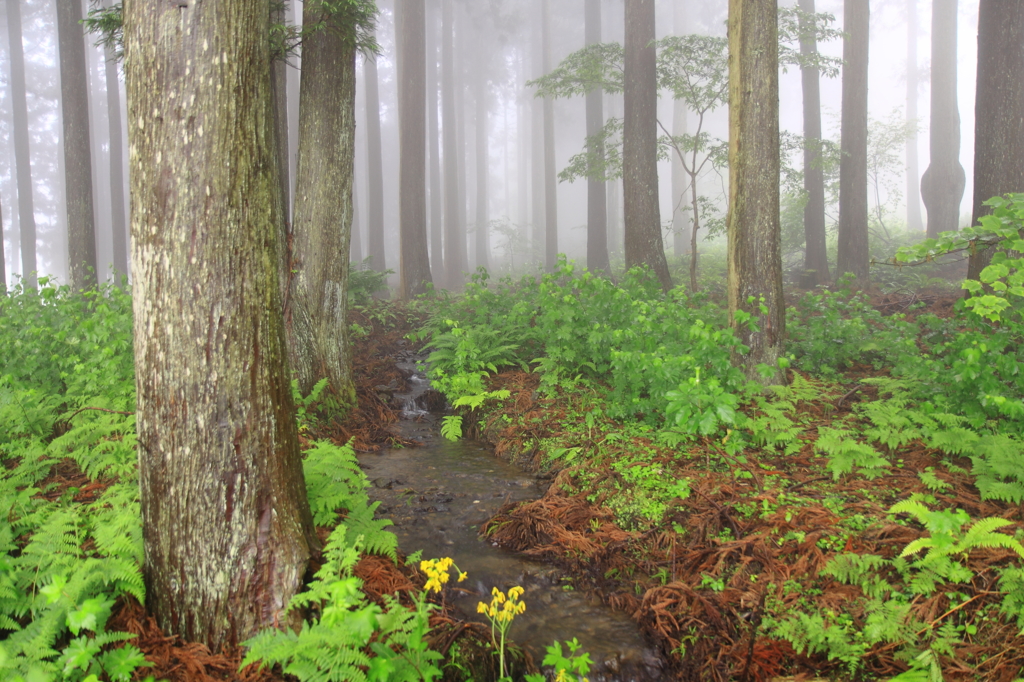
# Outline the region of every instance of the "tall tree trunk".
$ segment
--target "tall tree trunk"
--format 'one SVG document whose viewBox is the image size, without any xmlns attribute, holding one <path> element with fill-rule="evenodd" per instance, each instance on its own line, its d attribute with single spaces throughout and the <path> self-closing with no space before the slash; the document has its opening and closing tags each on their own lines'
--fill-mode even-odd
<svg viewBox="0 0 1024 682">
<path fill-rule="evenodd" d="M 290 190 L 291 186 L 290 177 L 289 117 L 287 77 L 288 66 L 285 55 L 280 55 L 273 61 L 271 69 L 271 89 L 274 106 L 274 124 L 277 154 L 280 175 L 283 206 L 291 206 Z M 285 3 L 272 7 L 271 22 L 275 24 L 284 24 L 286 20 Z M 291 222 L 286 216 L 286 223 Z M 300 91 L 301 89 L 301 72 L 300 74 Z"/>
<path fill-rule="evenodd" d="M 932 21 L 931 85 L 930 162 L 921 180 L 921 192 L 927 212 L 927 236 L 933 238 L 945 231 L 954 231 L 958 228 L 960 205 L 966 182 L 964 170 L 959 160 L 960 144 L 960 121 L 957 100 L 957 0 L 933 0 Z M 1019 8 L 1006 13 L 1020 12 Z"/>
<path fill-rule="evenodd" d="M 304 26 L 324 23 L 324 27 L 305 38 L 300 86 L 299 139 L 292 237 L 292 256 L 290 285 L 285 312 L 289 346 L 289 358 L 301 395 L 308 395 L 320 379 L 327 378 L 329 390 L 336 395 L 343 411 L 355 406 L 355 389 L 352 377 L 346 318 L 352 211 L 352 189 L 355 142 L 355 30 L 342 24 L 343 19 L 333 17 L 320 3 L 306 2 L 303 15 Z"/>
<path fill-rule="evenodd" d="M 284 206 L 284 217 L 286 226 L 290 227 L 293 219 L 297 164 L 299 107 L 302 58 L 302 42 L 288 58 L 289 67 L 286 72 L 286 95 L 288 142 L 288 155 L 287 159 L 288 175 L 288 194 L 290 202 Z M 302 29 L 302 11 L 305 0 L 284 0 L 288 22 L 293 26 Z"/>
<path fill-rule="evenodd" d="M 426 228 L 426 143 L 425 139 L 426 125 L 425 9 L 422 0 L 396 0 L 395 13 L 398 61 L 398 91 L 400 158 L 399 200 L 400 214 L 400 276 L 399 295 L 404 301 L 425 292 L 431 279 Z"/>
<path fill-rule="evenodd" d="M 992 211 L 982 203 L 995 196 L 1024 190 L 1024 81 L 1020 78 L 1024 70 L 1024 12 L 1008 11 L 1005 4 L 996 0 L 981 0 L 979 9 L 977 87 L 976 98 L 973 213 L 972 224 L 977 225 L 980 218 Z M 968 278 L 977 279 L 991 260 L 991 249 L 979 249 L 970 255 Z"/>
<path fill-rule="evenodd" d="M 384 229 L 384 193 L 381 124 L 377 66 L 374 56 L 368 55 L 363 62 L 364 72 L 367 130 L 368 188 L 368 214 L 367 237 L 371 267 L 378 272 L 383 272 L 386 268 Z"/>
<path fill-rule="evenodd" d="M 63 133 L 69 276 L 71 287 L 77 291 L 95 287 L 96 283 L 97 267 L 93 205 L 88 92 L 83 28 L 81 24 L 82 8 L 79 0 L 68 0 L 57 3 L 57 23 Z"/>
<path fill-rule="evenodd" d="M 842 80 L 841 144 L 837 277 L 852 272 L 862 284 L 867 282 L 869 274 L 867 175 L 868 70 L 869 0 L 844 0 L 844 37 Z"/>
<path fill-rule="evenodd" d="M 625 5 L 624 86 L 623 173 L 625 232 L 625 267 L 648 266 L 666 291 L 672 287 L 662 240 L 658 186 L 657 159 L 657 98 L 655 38 L 655 0 L 633 0 Z"/>
<path fill-rule="evenodd" d="M 237 644 L 261 628 L 278 623 L 289 600 L 300 588 L 316 538 L 305 491 L 287 362 L 276 253 L 282 211 L 273 131 L 268 34 L 269 0 L 224 0 L 181 8 L 175 3 L 125 3 L 125 61 L 132 155 L 131 175 L 137 419 L 147 607 L 167 634 L 206 644 L 214 651 Z"/>
<path fill-rule="evenodd" d="M 756 369 L 762 364 L 776 367 L 785 339 L 785 312 L 782 283 L 781 230 L 779 211 L 779 119 L 777 0 L 729 0 L 729 140 L 730 192 L 727 220 L 728 242 L 728 285 L 730 322 L 738 339 L 751 350 L 742 360 L 747 376 L 753 380 L 765 382 Z M 738 310 L 747 313 L 757 332 L 737 318 Z M 783 382 L 785 377 L 778 373 L 770 382 Z"/>
<path fill-rule="evenodd" d="M 463 274 L 467 269 L 467 255 L 461 196 L 459 190 L 459 167 L 461 160 L 458 148 L 455 90 L 454 55 L 454 15 L 453 0 L 442 0 L 442 128 L 444 151 L 444 181 L 445 185 L 444 204 L 445 225 L 444 260 L 446 270 L 444 282 L 448 288 L 455 289 L 461 285 Z"/>
<path fill-rule="evenodd" d="M 490 248 L 489 235 L 489 202 L 488 187 L 489 183 L 488 82 L 486 70 L 487 64 L 487 44 L 482 31 L 478 31 L 476 41 L 478 49 L 476 54 L 475 79 L 476 110 L 475 114 L 476 160 L 476 215 L 475 264 L 477 268 L 481 267 L 488 268 Z"/>
<path fill-rule="evenodd" d="M 18 214 L 20 229 L 20 244 L 23 281 L 26 287 L 35 288 L 37 279 L 36 226 L 34 215 L 33 194 L 29 140 L 24 58 L 20 0 L 7 0 L 7 17 L 10 57 L 10 78 L 13 120 L 13 130 L 18 201 Z"/>
<path fill-rule="evenodd" d="M 543 97 L 544 183 L 544 233 L 545 237 L 544 262 L 546 271 L 552 271 L 556 263 L 558 251 L 557 184 L 555 161 L 555 147 L 553 97 Z M 552 67 L 551 46 L 551 35 L 550 0 L 541 0 L 541 47 L 542 69 L 545 74 L 549 73 Z"/>
<path fill-rule="evenodd" d="M 109 175 L 111 206 L 111 228 L 113 244 L 113 264 L 116 278 L 130 274 L 128 257 L 129 241 L 126 218 L 125 183 L 122 138 L 124 131 L 122 123 L 120 89 L 116 55 L 113 47 L 108 45 L 104 50 L 106 95 L 108 118 L 109 152 Z M 115 0 L 106 0 L 105 6 L 109 8 L 114 4 Z"/>
<path fill-rule="evenodd" d="M 438 29 L 436 0 L 428 0 L 426 6 L 428 14 L 426 39 L 427 59 L 427 98 L 428 124 L 427 137 L 429 162 L 430 204 L 430 218 L 429 222 L 431 269 L 440 283 L 445 281 L 443 242 L 444 235 L 442 179 L 439 136 L 438 91 L 439 86 L 437 36 Z"/>
<path fill-rule="evenodd" d="M 804 208 L 805 246 L 804 276 L 802 284 L 806 289 L 830 281 L 826 247 L 824 173 L 821 163 L 821 143 L 822 139 L 819 70 L 815 68 L 801 68 L 803 100 L 804 149 L 803 157 L 804 189 L 807 194 L 807 202 Z M 813 27 L 807 25 L 807 20 L 802 18 L 800 50 L 803 55 L 811 58 L 818 53 Z M 815 0 L 800 0 L 799 8 L 810 17 L 815 14 Z"/>
<path fill-rule="evenodd" d="M 608 201 L 608 231 L 609 255 L 622 256 L 624 251 L 624 236 L 622 208 L 623 181 L 619 180 L 609 180 L 606 186 Z M 609 117 L 621 117 L 623 108 L 621 94 L 608 96 Z"/>
<path fill-rule="evenodd" d="M 357 182 L 358 174 L 355 170 L 355 163 L 353 159 L 352 190 L 352 216 L 350 233 L 351 237 L 349 249 L 349 262 L 361 263 L 363 257 L 363 253 L 361 231 L 360 225 L 361 215 L 359 211 L 360 202 L 358 191 Z"/>
<path fill-rule="evenodd" d="M 610 273 L 610 265 L 608 251 L 608 226 L 606 185 L 604 181 L 593 177 L 593 168 L 588 175 L 587 194 L 587 267 L 592 271 Z M 591 137 L 599 133 L 604 124 L 603 103 L 603 92 L 601 88 L 595 88 L 586 94 L 586 116 L 587 136 Z M 587 45 L 599 44 L 602 40 L 601 13 L 601 0 L 585 0 L 585 41 Z M 593 151 L 603 156 L 603 147 Z"/>
<path fill-rule="evenodd" d="M 2 211 L 0 211 L 0 295 L 5 295 L 7 291 L 6 252 L 6 246 L 3 232 L 2 217 Z"/>
<path fill-rule="evenodd" d="M 691 228 L 689 212 L 687 210 L 684 194 L 690 181 L 681 160 L 677 154 L 671 154 L 671 160 L 673 213 L 672 214 L 673 242 L 673 253 L 677 258 L 691 252 Z M 685 102 L 681 98 L 673 101 L 673 114 L 672 135 L 679 136 L 687 134 L 687 125 L 688 113 Z M 687 12 L 693 8 L 684 8 L 683 3 L 678 1 L 673 3 L 674 35 L 681 36 L 687 34 Z"/>
<path fill-rule="evenodd" d="M 918 155 L 918 136 L 917 132 L 919 76 L 917 58 L 918 54 L 918 17 L 917 10 L 918 0 L 907 0 L 907 26 L 908 30 L 907 53 L 907 73 L 906 116 L 908 123 L 916 125 L 906 142 L 907 204 L 907 229 L 911 232 L 920 232 L 924 230 L 921 209 L 919 164 Z"/>
<path fill-rule="evenodd" d="M 545 221 L 545 190 L 544 137 L 544 99 L 534 98 L 532 102 L 532 118 L 531 135 L 533 143 L 531 152 L 532 166 L 532 252 L 535 260 L 543 265 L 545 259 L 544 252 L 546 247 L 545 234 L 546 230 Z M 532 65 L 535 79 L 546 74 L 543 67 L 542 13 L 538 12 L 534 28 L 532 58 Z"/>
</svg>

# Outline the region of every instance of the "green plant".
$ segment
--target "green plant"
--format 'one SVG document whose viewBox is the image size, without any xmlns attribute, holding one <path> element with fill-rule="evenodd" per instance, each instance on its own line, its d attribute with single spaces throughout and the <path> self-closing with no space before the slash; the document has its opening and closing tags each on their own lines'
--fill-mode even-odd
<svg viewBox="0 0 1024 682">
<path fill-rule="evenodd" d="M 519 586 L 514 586 L 509 589 L 507 594 L 496 587 L 492 588 L 492 598 L 491 603 L 479 602 L 477 606 L 477 612 L 486 616 L 491 624 L 491 634 L 492 644 L 499 653 L 500 661 L 500 675 L 502 679 L 506 678 L 506 670 L 505 659 L 507 634 L 516 616 L 525 612 L 526 606 L 525 602 L 519 600 L 525 590 Z"/>
<path fill-rule="evenodd" d="M 593 662 L 587 652 L 580 652 L 582 646 L 575 637 L 570 641 L 563 642 L 568 650 L 568 656 L 563 652 L 562 643 L 556 642 L 546 648 L 546 654 L 542 661 L 542 665 L 554 667 L 555 682 L 569 682 L 576 679 L 580 682 L 588 682 L 587 675 L 593 666 Z M 544 682 L 546 678 L 538 673 L 525 676 L 526 682 Z"/>
<path fill-rule="evenodd" d="M 284 673 L 294 675 L 300 679 L 345 682 L 407 681 L 432 680 L 440 676 L 441 670 L 434 664 L 442 658 L 440 654 L 429 649 L 426 642 L 429 614 L 434 607 L 425 601 L 425 593 L 416 594 L 414 611 L 407 610 L 391 595 L 383 595 L 384 608 L 370 601 L 359 589 L 363 582 L 351 573 L 363 549 L 361 535 L 349 542 L 347 528 L 342 525 L 333 531 L 324 549 L 325 562 L 306 591 L 293 597 L 286 611 L 306 608 L 313 614 L 310 621 L 304 622 L 300 631 L 268 629 L 242 644 L 248 648 L 241 667 L 257 662 L 262 666 L 280 664 Z"/>
</svg>

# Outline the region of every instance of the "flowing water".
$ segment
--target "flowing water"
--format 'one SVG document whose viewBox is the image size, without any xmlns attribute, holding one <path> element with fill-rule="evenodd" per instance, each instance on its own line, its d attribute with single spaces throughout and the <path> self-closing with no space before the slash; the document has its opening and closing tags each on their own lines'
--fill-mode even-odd
<svg viewBox="0 0 1024 682">
<path fill-rule="evenodd" d="M 513 585 L 523 586 L 527 611 L 515 619 L 509 635 L 540 663 L 547 644 L 577 638 L 596 664 L 589 680 L 660 680 L 658 656 L 642 638 L 635 623 L 624 614 L 612 611 L 598 600 L 575 591 L 558 570 L 496 547 L 478 535 L 478 527 L 506 502 L 536 499 L 543 494 L 546 482 L 496 458 L 484 444 L 470 440 L 451 442 L 439 437 L 439 418 L 416 406 L 428 387 L 425 377 L 414 373 L 410 380 L 411 393 L 396 397 L 405 401 L 406 408 L 398 427 L 404 436 L 423 442 L 421 447 L 389 449 L 359 456 L 361 465 L 373 484 L 370 497 L 381 502 L 379 513 L 393 520 L 401 549 L 407 553 L 422 549 L 424 558 L 450 557 L 470 578 L 450 591 L 449 599 L 470 619 L 484 619 L 475 612 L 478 601 L 489 602 L 493 586 L 506 591 Z M 414 356 L 398 365 L 411 373 L 415 368 Z"/>
</svg>

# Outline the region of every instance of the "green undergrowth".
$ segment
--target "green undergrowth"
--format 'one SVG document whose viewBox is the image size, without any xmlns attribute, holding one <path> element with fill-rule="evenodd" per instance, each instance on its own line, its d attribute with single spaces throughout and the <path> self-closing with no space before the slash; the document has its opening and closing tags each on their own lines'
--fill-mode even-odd
<svg viewBox="0 0 1024 682">
<path fill-rule="evenodd" d="M 111 617 L 126 598 L 145 603 L 135 428 L 135 399 L 130 292 L 114 285 L 81 295 L 41 277 L 38 291 L 18 287 L 0 299 L 0 461 L 5 469 L 0 479 L 0 628 L 0 679 L 27 682 L 50 680 L 125 682 L 143 678 L 147 662 L 130 634 L 108 628 Z M 326 546 L 325 562 L 310 587 L 294 599 L 290 608 L 301 609 L 308 621 L 300 633 L 270 631 L 254 639 L 246 660 L 280 664 L 303 680 L 432 680 L 440 674 L 425 639 L 430 606 L 421 597 L 406 606 L 386 597 L 383 607 L 368 599 L 350 569 L 362 553 L 375 553 L 397 560 L 397 540 L 366 495 L 368 484 L 351 447 L 316 441 L 305 453 L 304 468 L 315 523 L 334 529 Z M 303 420 L 312 401 L 298 397 Z"/>
<path fill-rule="evenodd" d="M 723 308 L 678 289 L 665 294 L 642 272 L 630 272 L 618 284 L 561 262 L 553 274 L 496 282 L 479 275 L 461 297 L 437 300 L 421 337 L 429 342 L 429 376 L 456 409 L 446 420 L 445 436 L 459 438 L 468 419 L 513 458 L 528 459 L 543 469 L 562 470 L 560 491 L 612 511 L 618 526 L 636 535 L 632 564 L 607 569 L 605 578 L 636 594 L 682 579 L 664 561 L 656 571 L 643 554 L 664 552 L 643 538 L 668 537 L 687 546 L 721 545 L 756 527 L 792 562 L 803 555 L 789 550 L 809 541 L 825 559 L 819 569 L 785 580 L 752 575 L 748 589 L 766 598 L 757 613 L 761 636 L 782 641 L 842 679 L 869 679 L 868 670 L 887 669 L 901 681 L 959 679 L 978 643 L 997 647 L 990 637 L 1024 629 L 1024 536 L 1018 511 L 1024 500 L 1024 383 L 1020 369 L 1023 331 L 1013 259 L 996 257 L 996 272 L 1013 285 L 992 294 L 1008 302 L 956 303 L 953 318 L 943 319 L 908 307 L 906 314 L 884 315 L 847 282 L 804 294 L 788 312 L 786 360 L 791 368 L 789 385 L 766 388 L 746 382 L 730 361 L 744 350 L 728 330 Z M 693 589 L 728 594 L 738 576 L 719 563 L 718 573 L 690 576 Z M 804 530 L 797 523 L 813 511 L 834 518 L 826 530 Z M 852 591 L 848 607 L 828 606 L 827 594 L 839 584 Z M 895 523 L 917 539 L 886 543 L 876 538 Z M 698 635 L 667 635 L 681 657 Z M 1024 212 L 1011 203 L 1000 219 L 1024 225 Z M 692 527 L 693 517 L 717 522 L 717 535 Z M 1006 246 L 1024 249 L 1007 227 Z M 569 565 L 585 560 L 569 551 Z"/>
</svg>

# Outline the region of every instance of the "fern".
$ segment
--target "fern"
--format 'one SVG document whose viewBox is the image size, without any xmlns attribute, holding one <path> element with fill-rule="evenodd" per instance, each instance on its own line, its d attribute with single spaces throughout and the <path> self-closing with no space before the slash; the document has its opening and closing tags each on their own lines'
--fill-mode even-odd
<svg viewBox="0 0 1024 682">
<path fill-rule="evenodd" d="M 458 441 L 463 435 L 462 425 L 463 421 L 463 417 L 458 415 L 447 415 L 442 418 L 440 432 L 443 437 L 450 441 Z"/>
<path fill-rule="evenodd" d="M 890 464 L 876 450 L 867 444 L 856 441 L 851 433 L 844 429 L 837 429 L 826 427 L 819 427 L 815 447 L 829 457 L 828 467 L 837 481 L 843 474 L 851 473 L 857 468 L 858 473 L 868 478 L 876 478 L 884 474 L 884 470 Z"/>
<path fill-rule="evenodd" d="M 321 526 L 333 525 L 337 520 L 339 508 L 346 510 L 347 514 L 341 523 L 349 528 L 352 534 L 364 536 L 363 545 L 367 552 L 379 554 L 397 561 L 397 537 L 385 529 L 393 524 L 389 519 L 377 519 L 373 517 L 380 502 L 370 503 L 366 491 L 368 480 L 360 468 L 351 444 L 340 446 L 324 441 L 318 441 L 305 453 L 304 470 L 309 500 L 315 523 Z"/>
<path fill-rule="evenodd" d="M 832 558 L 821 570 L 821 574 L 831 576 L 842 583 L 858 586 L 865 595 L 873 599 L 879 599 L 892 589 L 892 585 L 878 574 L 880 570 L 889 566 L 891 562 L 878 555 L 839 554 Z"/>
</svg>

